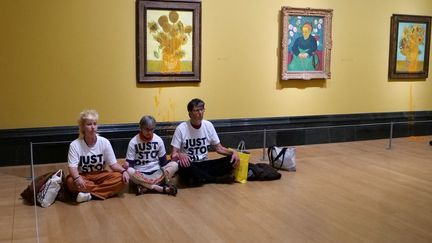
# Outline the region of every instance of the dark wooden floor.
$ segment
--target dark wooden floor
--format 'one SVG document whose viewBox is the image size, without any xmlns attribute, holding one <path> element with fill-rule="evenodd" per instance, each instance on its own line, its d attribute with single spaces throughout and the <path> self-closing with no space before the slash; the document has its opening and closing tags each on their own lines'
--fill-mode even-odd
<svg viewBox="0 0 432 243">
<path fill-rule="evenodd" d="M 197 188 L 181 189 L 176 197 L 158 194 L 133 195 L 125 192 L 118 197 L 103 201 L 93 201 L 77 205 L 58 202 L 46 209 L 25 205 L 19 195 L 29 182 L 26 178 L 29 174 L 28 167 L 0 167 L 0 242 L 37 242 L 37 236 L 40 242 L 207 242 L 405 242 L 432 242 L 432 147 L 428 144 L 432 137 L 395 138 L 392 150 L 387 149 L 388 140 L 381 140 L 301 146 L 297 147 L 298 172 L 283 172 L 282 180 L 267 182 L 249 182 L 245 184 L 221 185 L 212 184 Z M 262 150 L 253 150 L 252 157 L 253 162 L 261 162 Z M 49 165 L 36 168 L 38 172 L 50 170 L 59 165 Z"/>
</svg>

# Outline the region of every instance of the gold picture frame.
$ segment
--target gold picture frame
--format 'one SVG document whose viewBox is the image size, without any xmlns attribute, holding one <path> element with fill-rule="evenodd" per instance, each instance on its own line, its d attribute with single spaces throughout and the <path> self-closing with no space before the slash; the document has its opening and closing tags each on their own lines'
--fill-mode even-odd
<svg viewBox="0 0 432 243">
<path fill-rule="evenodd" d="M 281 12 L 282 29 L 281 48 L 281 80 L 300 79 L 300 80 L 321 79 L 329 79 L 331 76 L 330 67 L 332 43 L 332 23 L 333 9 L 327 9 L 299 8 L 287 7 L 282 7 Z"/>
<path fill-rule="evenodd" d="M 136 3 L 137 19 L 136 17 L 137 39 L 137 82 L 141 83 L 150 82 L 200 82 L 201 76 L 201 0 L 162 0 L 156 1 L 138 0 Z"/>
</svg>

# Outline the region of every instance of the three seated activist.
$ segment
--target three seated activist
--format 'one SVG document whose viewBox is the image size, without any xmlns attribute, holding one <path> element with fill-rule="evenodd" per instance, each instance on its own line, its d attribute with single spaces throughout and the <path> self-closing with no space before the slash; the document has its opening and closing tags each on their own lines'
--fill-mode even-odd
<svg viewBox="0 0 432 243">
<path fill-rule="evenodd" d="M 179 169 L 178 173 L 180 177 L 184 182 L 186 186 L 198 186 L 207 183 L 232 183 L 236 180 L 233 175 L 233 169 L 239 165 L 239 157 L 236 152 L 221 145 L 220 140 L 214 127 L 210 121 L 204 119 L 205 103 L 201 99 L 195 98 L 190 101 L 187 106 L 188 114 L 190 119 L 179 124 L 176 128 L 171 142 L 172 148 L 171 160 L 179 162 Z M 217 153 L 226 156 L 221 158 L 212 160 L 208 160 L 208 153 L 211 146 Z"/>
</svg>

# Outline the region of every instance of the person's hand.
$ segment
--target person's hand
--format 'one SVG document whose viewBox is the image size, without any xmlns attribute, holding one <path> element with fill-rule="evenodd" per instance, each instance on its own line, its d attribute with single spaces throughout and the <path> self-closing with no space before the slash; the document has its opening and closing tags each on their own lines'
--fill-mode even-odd
<svg viewBox="0 0 432 243">
<path fill-rule="evenodd" d="M 237 168 L 238 167 L 240 163 L 240 159 L 238 154 L 237 152 L 233 152 L 231 156 L 231 160 L 230 161 L 232 164 L 234 168 Z"/>
<path fill-rule="evenodd" d="M 189 167 L 191 164 L 190 157 L 187 155 L 183 153 L 178 153 L 177 160 L 178 158 L 178 163 L 179 163 L 181 167 Z"/>
<path fill-rule="evenodd" d="M 298 56 L 302 59 L 304 59 L 308 57 L 308 53 L 300 53 Z"/>
<path fill-rule="evenodd" d="M 122 166 L 124 169 L 128 169 L 129 167 L 129 163 L 126 161 L 125 161 Z"/>
<path fill-rule="evenodd" d="M 128 172 L 127 171 L 123 171 L 125 172 L 122 172 L 122 177 L 123 181 L 125 184 L 129 183 L 129 179 L 130 177 Z"/>
<path fill-rule="evenodd" d="M 79 190 L 80 191 L 85 191 L 87 189 L 86 186 L 85 180 L 80 176 L 78 176 L 78 177 L 74 179 L 74 182 L 76 186 Z"/>
</svg>

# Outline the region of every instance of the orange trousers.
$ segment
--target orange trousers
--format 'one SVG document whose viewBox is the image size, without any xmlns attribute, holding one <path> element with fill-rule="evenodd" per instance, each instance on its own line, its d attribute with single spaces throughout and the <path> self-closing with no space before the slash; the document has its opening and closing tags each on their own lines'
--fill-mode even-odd
<svg viewBox="0 0 432 243">
<path fill-rule="evenodd" d="M 117 193 L 121 191 L 125 185 L 122 179 L 122 174 L 118 172 L 102 171 L 98 172 L 93 172 L 89 173 L 81 174 L 80 175 L 84 180 L 86 184 L 86 189 L 82 190 L 78 189 L 73 180 L 72 176 L 69 175 L 66 180 L 67 180 L 67 185 L 70 191 L 75 194 L 79 192 L 89 192 L 94 196 L 100 199 L 105 199 L 117 195 Z"/>
</svg>

